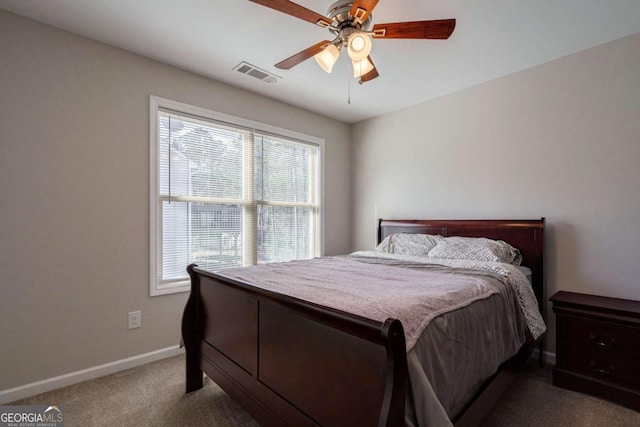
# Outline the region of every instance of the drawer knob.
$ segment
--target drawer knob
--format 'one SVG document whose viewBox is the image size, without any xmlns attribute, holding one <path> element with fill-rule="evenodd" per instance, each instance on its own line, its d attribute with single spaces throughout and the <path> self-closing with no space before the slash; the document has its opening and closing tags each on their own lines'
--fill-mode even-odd
<svg viewBox="0 0 640 427">
<path fill-rule="evenodd" d="M 608 369 L 605 369 L 597 367 L 596 364 L 595 360 L 590 360 L 589 365 L 597 372 L 604 375 L 611 375 L 615 370 L 615 365 L 609 365 Z"/>
<path fill-rule="evenodd" d="M 598 339 L 598 338 L 594 333 L 590 333 L 589 336 L 589 340 L 593 342 L 596 346 L 601 347 L 609 347 L 613 346 L 617 343 L 616 342 L 615 338 L 609 338 L 608 342 L 604 339 Z"/>
</svg>

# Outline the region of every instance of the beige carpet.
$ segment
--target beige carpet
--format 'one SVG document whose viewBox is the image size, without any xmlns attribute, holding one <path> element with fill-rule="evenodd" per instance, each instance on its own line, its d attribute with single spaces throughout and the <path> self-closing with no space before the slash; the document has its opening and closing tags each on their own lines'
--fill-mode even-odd
<svg viewBox="0 0 640 427">
<path fill-rule="evenodd" d="M 608 401 L 587 395 L 555 387 L 551 384 L 552 376 L 552 365 L 547 365 L 544 369 L 539 369 L 536 362 L 531 362 L 527 367 L 525 372 L 513 382 L 502 398 L 484 422 L 483 427 L 491 427 L 495 426 L 506 427 L 515 426 L 524 427 L 640 427 L 640 413 Z"/>
<path fill-rule="evenodd" d="M 209 426 L 223 427 L 242 426 L 260 426 L 246 412 L 209 379 L 205 383 L 205 388 L 189 394 L 184 394 L 184 356 L 181 355 L 53 391 L 15 402 L 15 404 L 34 405 L 62 405 L 64 409 L 65 427 L 80 427 L 103 426 L 115 427 L 126 426 L 175 426 L 186 427 Z"/>
<path fill-rule="evenodd" d="M 65 426 L 185 426 L 189 427 L 206 426 L 226 427 L 230 426 L 253 427 L 259 424 L 210 380 L 206 381 L 203 389 L 188 395 L 184 394 L 184 356 L 177 356 L 160 361 L 18 401 L 12 404 L 33 405 L 64 405 Z M 596 398 L 556 388 L 551 385 L 551 368 L 538 369 L 533 363 L 524 375 L 517 379 L 484 423 L 485 427 L 497 427 L 530 426 L 595 427 L 640 426 L 640 413 Z"/>
</svg>

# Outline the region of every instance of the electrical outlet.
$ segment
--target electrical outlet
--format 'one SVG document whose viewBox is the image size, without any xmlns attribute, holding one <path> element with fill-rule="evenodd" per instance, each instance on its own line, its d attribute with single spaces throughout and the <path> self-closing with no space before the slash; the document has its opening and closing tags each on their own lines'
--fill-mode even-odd
<svg viewBox="0 0 640 427">
<path fill-rule="evenodd" d="M 135 311 L 131 312 L 128 312 L 128 329 L 140 328 L 141 326 L 141 311 Z"/>
</svg>

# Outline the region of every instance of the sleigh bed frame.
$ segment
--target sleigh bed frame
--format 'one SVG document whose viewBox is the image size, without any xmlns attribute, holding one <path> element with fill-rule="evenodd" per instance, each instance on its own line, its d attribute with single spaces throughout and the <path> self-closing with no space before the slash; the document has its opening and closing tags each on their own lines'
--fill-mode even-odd
<svg viewBox="0 0 640 427">
<path fill-rule="evenodd" d="M 190 265 L 188 271 L 191 278 L 191 292 L 183 314 L 182 333 L 186 351 L 186 392 L 203 388 L 203 371 L 264 426 L 403 426 L 405 422 L 405 400 L 408 384 L 407 360 L 404 333 L 401 322 L 392 318 L 381 323 L 284 295 L 264 290 Z M 505 241 L 520 249 L 523 256 L 523 264 L 532 269 L 532 283 L 539 307 L 543 307 L 544 277 L 543 260 L 544 218 L 535 220 L 379 220 L 378 242 L 393 233 L 419 233 L 449 236 L 484 237 Z M 526 343 L 517 355 L 505 362 L 495 374 L 486 381 L 472 401 L 452 420 L 456 426 L 476 425 L 482 420 L 502 394 L 538 343 L 541 356 L 542 346 L 540 341 Z"/>
</svg>

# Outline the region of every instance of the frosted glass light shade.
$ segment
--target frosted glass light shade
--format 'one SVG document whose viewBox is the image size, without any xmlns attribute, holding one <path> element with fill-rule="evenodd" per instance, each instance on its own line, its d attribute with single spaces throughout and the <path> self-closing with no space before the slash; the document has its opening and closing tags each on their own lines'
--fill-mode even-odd
<svg viewBox="0 0 640 427">
<path fill-rule="evenodd" d="M 337 60 L 339 56 L 339 50 L 335 45 L 331 44 L 319 53 L 313 56 L 322 69 L 328 73 L 331 73 L 333 67 Z"/>
<path fill-rule="evenodd" d="M 361 77 L 361 76 L 366 74 L 374 68 L 373 64 L 365 57 L 363 60 L 359 61 L 352 61 L 353 68 L 354 72 L 354 77 Z"/>
<path fill-rule="evenodd" d="M 348 44 L 348 54 L 352 61 L 360 61 L 366 58 L 370 54 L 372 46 L 371 39 L 367 35 L 359 33 L 354 33 L 349 36 L 347 46 Z"/>
</svg>

